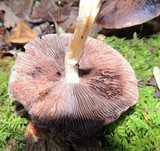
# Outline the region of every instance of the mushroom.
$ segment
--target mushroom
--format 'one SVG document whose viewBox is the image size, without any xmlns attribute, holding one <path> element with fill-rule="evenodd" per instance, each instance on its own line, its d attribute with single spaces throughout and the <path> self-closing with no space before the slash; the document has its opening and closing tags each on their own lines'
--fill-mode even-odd
<svg viewBox="0 0 160 151">
<path fill-rule="evenodd" d="M 98 15 L 96 20 L 97 24 L 101 25 L 102 27 L 109 28 L 121 28 L 128 27 L 136 25 L 141 24 L 154 18 L 160 15 L 160 0 L 118 0 L 104 0 L 103 4 L 102 4 Z"/>
<path fill-rule="evenodd" d="M 61 34 L 63 35 L 50 34 L 36 39 L 25 45 L 25 52 L 19 53 L 11 73 L 9 84 L 9 95 L 19 101 L 26 109 L 30 115 L 33 123 L 32 124 L 35 129 L 42 129 L 46 131 L 46 135 L 52 134 L 52 136 L 57 137 L 60 135 L 69 137 L 74 136 L 71 140 L 78 149 L 79 140 L 89 140 L 99 130 L 105 125 L 114 121 L 125 111 L 136 103 L 138 98 L 138 94 L 137 81 L 133 69 L 123 56 L 115 50 L 106 44 L 95 39 L 87 37 L 89 31 L 99 10 L 100 0 L 81 0 L 76 29 L 73 35 L 71 34 Z M 95 150 L 94 143 L 95 141 L 89 141 Z M 37 143 L 38 139 L 34 139 L 34 143 Z M 27 131 L 32 135 L 32 131 Z M 80 139 L 75 139 L 77 137 Z"/>
</svg>

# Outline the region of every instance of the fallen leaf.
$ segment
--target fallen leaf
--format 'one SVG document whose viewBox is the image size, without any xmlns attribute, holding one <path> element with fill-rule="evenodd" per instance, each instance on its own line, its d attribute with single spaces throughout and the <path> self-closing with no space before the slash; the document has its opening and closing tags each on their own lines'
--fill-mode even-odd
<svg viewBox="0 0 160 151">
<path fill-rule="evenodd" d="M 27 21 L 34 23 L 43 22 L 41 21 L 46 21 L 53 22 L 53 21 L 59 24 L 59 26 L 61 26 L 65 32 L 69 32 L 73 33 L 75 29 L 76 22 L 78 14 L 78 7 L 77 3 L 79 3 L 75 0 L 61 1 L 45 0 L 41 0 L 41 3 L 37 8 L 33 9 L 33 11 L 31 15 L 27 19 Z"/>
<path fill-rule="evenodd" d="M 2 2 L 0 4 L 0 11 L 3 11 L 4 13 L 4 19 L 3 17 L 4 21 L 4 26 L 7 28 L 15 27 L 15 25 L 19 22 L 19 18 L 11 11 L 11 9 Z"/>
<path fill-rule="evenodd" d="M 30 22 L 36 22 L 36 19 L 38 23 L 40 21 L 44 21 L 48 20 L 51 21 L 52 19 L 50 15 L 49 16 L 49 11 L 51 14 L 55 13 L 56 10 L 57 12 L 58 7 L 55 3 L 54 1 L 50 0 L 41 0 L 41 2 L 39 6 L 38 7 L 34 7 L 34 8 L 31 15 L 29 16 Z"/>
<path fill-rule="evenodd" d="M 141 81 L 139 81 L 138 84 L 139 87 L 145 87 L 146 85 L 147 84 Z"/>
<path fill-rule="evenodd" d="M 65 32 L 72 33 L 75 31 L 77 17 L 78 15 L 78 7 L 72 7 L 70 14 L 68 16 L 67 20 L 66 20 L 63 22 L 59 23 L 59 24 L 63 29 Z"/>
<path fill-rule="evenodd" d="M 23 20 L 20 20 L 17 25 L 13 30 L 13 31 L 11 35 L 11 36 L 5 41 L 19 44 L 23 44 L 27 43 L 32 40 L 36 38 L 37 36 L 36 32 L 31 29 Z"/>
<path fill-rule="evenodd" d="M 16 139 L 14 139 L 10 138 L 7 143 L 6 147 L 6 151 L 12 151 L 16 148 L 17 144 Z"/>
<path fill-rule="evenodd" d="M 9 0 L 5 2 L 15 14 L 17 16 L 24 19 L 31 14 L 31 12 L 34 2 L 34 0 Z"/>
<path fill-rule="evenodd" d="M 106 36 L 102 34 L 98 34 L 97 39 L 102 41 L 105 40 Z"/>
<path fill-rule="evenodd" d="M 151 77 L 148 81 L 147 85 L 157 87 L 157 83 L 154 77 Z"/>
<path fill-rule="evenodd" d="M 155 91 L 154 94 L 155 99 L 156 98 L 160 98 L 160 91 Z"/>
</svg>

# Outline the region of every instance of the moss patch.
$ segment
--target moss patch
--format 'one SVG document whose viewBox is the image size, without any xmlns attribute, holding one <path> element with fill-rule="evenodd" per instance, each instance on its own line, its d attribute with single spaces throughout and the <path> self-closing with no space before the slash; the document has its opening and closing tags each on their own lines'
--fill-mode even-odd
<svg viewBox="0 0 160 151">
<path fill-rule="evenodd" d="M 127 40 L 123 38 L 121 39 L 114 36 L 112 37 L 108 37 L 105 41 L 106 43 L 110 45 L 121 53 L 130 63 L 134 69 L 136 73 L 137 77 L 139 81 L 145 81 L 152 75 L 152 71 L 154 66 L 160 66 L 160 57 L 159 59 L 160 53 L 160 33 L 159 35 L 155 35 L 149 38 L 138 39 L 137 36 L 136 32 L 133 37 L 133 39 L 129 40 Z"/>
<path fill-rule="evenodd" d="M 138 103 L 132 108 L 122 115 L 120 119 L 113 123 L 105 127 L 99 137 L 103 136 L 102 140 L 104 147 L 105 151 L 111 151 L 109 150 L 116 151 L 159 151 L 160 149 L 160 100 L 153 97 L 154 92 L 156 88 L 147 86 L 145 87 L 139 88 L 140 97 Z M 140 81 L 146 82 L 152 75 L 153 67 L 156 66 L 160 66 L 160 35 L 155 35 L 150 38 L 146 39 L 138 39 L 135 33 L 133 40 L 129 40 L 121 39 L 114 37 L 110 37 L 105 40 L 105 42 L 113 47 L 119 51 L 131 64 L 134 69 L 138 79 Z"/>
<path fill-rule="evenodd" d="M 13 58 L 7 57 L 2 60 L 0 60 L 0 151 L 6 151 L 7 149 L 13 151 L 18 151 L 23 150 L 24 144 L 23 139 L 24 141 L 24 133 L 27 122 L 27 120 L 19 117 L 16 117 L 11 110 L 14 103 L 15 102 L 11 99 L 9 99 L 8 92 L 8 81 L 10 73 L 10 69 L 13 64 L 14 63 Z"/>
<path fill-rule="evenodd" d="M 111 151 L 109 150 L 116 151 L 159 151 L 160 149 L 160 128 L 159 130 L 160 124 L 160 100 L 158 99 L 153 98 L 153 93 L 154 89 L 152 87 L 148 87 L 146 88 L 140 88 L 140 96 L 139 101 L 136 105 L 136 106 L 132 108 L 127 112 L 123 114 L 119 120 L 105 127 L 103 131 L 103 135 L 101 134 L 103 137 L 102 142 L 103 140 L 105 151 Z"/>
</svg>

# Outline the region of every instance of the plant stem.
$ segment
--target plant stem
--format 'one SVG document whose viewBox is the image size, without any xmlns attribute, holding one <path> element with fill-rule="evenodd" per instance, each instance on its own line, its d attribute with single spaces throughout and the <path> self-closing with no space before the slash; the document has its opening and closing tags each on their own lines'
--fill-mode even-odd
<svg viewBox="0 0 160 151">
<path fill-rule="evenodd" d="M 79 81 L 78 70 L 76 66 L 80 59 L 83 54 L 83 47 L 86 40 L 89 32 L 99 11 L 100 5 L 100 0 L 81 0 L 80 3 L 79 9 L 79 13 L 78 17 L 75 31 L 71 40 L 71 42 L 69 46 L 69 50 L 66 52 L 65 61 L 65 65 L 66 79 L 67 81 L 72 83 L 76 83 Z"/>
</svg>

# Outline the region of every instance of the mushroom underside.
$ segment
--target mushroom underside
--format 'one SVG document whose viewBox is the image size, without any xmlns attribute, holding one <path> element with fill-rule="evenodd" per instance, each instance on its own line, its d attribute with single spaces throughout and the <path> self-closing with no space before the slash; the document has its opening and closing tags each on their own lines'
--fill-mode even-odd
<svg viewBox="0 0 160 151">
<path fill-rule="evenodd" d="M 94 133 L 104 125 L 112 122 L 118 118 L 122 113 L 135 104 L 138 98 L 138 94 L 137 81 L 133 70 L 129 63 L 115 50 L 109 46 L 99 41 L 92 38 L 88 38 L 83 49 L 84 53 L 78 64 L 78 71 L 80 78 L 79 83 L 68 83 L 65 78 L 65 73 L 64 62 L 65 52 L 69 49 L 69 45 L 72 35 L 70 34 L 64 34 L 60 36 L 53 34 L 49 34 L 33 41 L 25 45 L 25 52 L 19 53 L 14 66 L 12 69 L 9 85 L 9 94 L 23 105 L 29 113 L 33 121 L 37 127 L 58 131 L 72 133 L 80 135 L 90 135 Z"/>
</svg>

